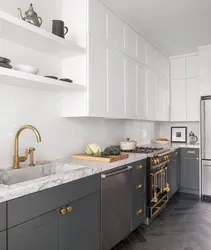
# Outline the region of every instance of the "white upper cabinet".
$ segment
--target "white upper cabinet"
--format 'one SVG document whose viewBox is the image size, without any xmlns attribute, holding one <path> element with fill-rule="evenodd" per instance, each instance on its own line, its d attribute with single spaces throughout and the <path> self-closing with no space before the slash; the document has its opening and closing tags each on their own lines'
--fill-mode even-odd
<svg viewBox="0 0 211 250">
<path fill-rule="evenodd" d="M 126 51 L 127 55 L 135 59 L 137 58 L 137 34 L 133 29 L 128 26 L 126 26 Z"/>
<path fill-rule="evenodd" d="M 109 48 L 107 52 L 107 65 L 108 69 L 107 84 L 108 97 L 107 100 L 108 100 L 107 107 L 108 117 L 117 118 L 121 118 L 125 117 L 125 89 L 124 91 L 125 85 L 125 59 L 124 54 L 119 51 L 112 48 Z"/>
<path fill-rule="evenodd" d="M 97 0 L 91 0 L 93 1 L 89 1 L 89 35 L 91 35 L 94 39 L 99 41 L 101 44 L 102 42 L 105 43 L 106 41 L 106 21 L 107 9 Z M 89 47 L 93 47 L 90 43 Z"/>
<path fill-rule="evenodd" d="M 187 74 L 187 78 L 190 78 L 199 77 L 199 56 L 197 55 L 195 56 L 191 56 L 186 58 L 186 62 Z"/>
<path fill-rule="evenodd" d="M 186 59 L 184 58 L 176 58 L 171 60 L 171 78 L 174 79 L 182 79 L 186 78 Z"/>
<path fill-rule="evenodd" d="M 160 121 L 169 121 L 169 111 L 170 113 L 169 106 L 169 80 L 165 77 L 159 77 L 158 80 L 158 91 L 157 108 L 157 120 Z"/>
<path fill-rule="evenodd" d="M 200 89 L 199 80 L 196 78 L 192 78 L 194 79 L 187 79 L 187 121 L 200 121 Z"/>
<path fill-rule="evenodd" d="M 151 120 L 155 121 L 157 118 L 157 74 L 151 70 L 147 70 L 147 120 Z"/>
<path fill-rule="evenodd" d="M 139 64 L 138 71 L 138 115 L 139 119 L 146 120 L 147 120 L 148 113 L 147 112 L 147 71 L 145 67 L 140 65 Z"/>
<path fill-rule="evenodd" d="M 187 115 L 186 116 L 187 111 L 186 102 L 186 98 L 187 94 L 186 89 L 186 80 L 184 79 L 180 79 L 182 80 L 172 80 L 171 85 L 171 121 L 186 121 Z"/>
<path fill-rule="evenodd" d="M 126 59 L 126 81 L 125 96 L 126 114 L 126 118 L 134 118 L 132 119 L 138 118 L 138 105 L 137 100 L 138 94 L 137 89 L 138 91 L 138 66 L 137 62 L 132 59 L 128 57 Z"/>
<path fill-rule="evenodd" d="M 156 54 L 156 50 L 151 44 L 147 43 L 147 66 L 152 69 L 155 69 L 155 64 Z"/>
<path fill-rule="evenodd" d="M 169 78 L 169 59 L 160 52 L 158 51 L 156 51 L 156 71 L 162 76 L 166 76 L 164 77 Z"/>
<path fill-rule="evenodd" d="M 107 14 L 107 37 L 109 45 L 116 49 L 123 51 L 125 51 L 125 23 L 122 21 L 114 14 L 110 11 L 108 9 Z M 98 22 L 97 19 L 96 22 Z"/>
<path fill-rule="evenodd" d="M 146 64 L 147 56 L 147 42 L 140 36 L 138 36 L 137 39 L 137 57 L 138 61 L 144 64 Z"/>
</svg>

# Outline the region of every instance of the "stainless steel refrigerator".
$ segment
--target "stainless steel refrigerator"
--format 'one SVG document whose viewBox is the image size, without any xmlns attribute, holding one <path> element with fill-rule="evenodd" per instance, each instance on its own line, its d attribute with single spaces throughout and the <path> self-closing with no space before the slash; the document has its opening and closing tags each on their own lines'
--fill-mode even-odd
<svg viewBox="0 0 211 250">
<path fill-rule="evenodd" d="M 200 125 L 201 129 L 201 157 L 202 161 L 201 168 L 202 172 L 201 173 L 201 190 L 202 198 L 207 199 L 211 199 L 211 96 L 206 96 L 208 97 L 202 97 L 201 100 L 201 121 Z"/>
</svg>

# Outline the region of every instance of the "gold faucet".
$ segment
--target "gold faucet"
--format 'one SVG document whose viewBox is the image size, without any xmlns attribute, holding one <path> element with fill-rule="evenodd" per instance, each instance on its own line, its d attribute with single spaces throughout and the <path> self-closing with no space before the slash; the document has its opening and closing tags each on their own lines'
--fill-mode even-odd
<svg viewBox="0 0 211 250">
<path fill-rule="evenodd" d="M 39 131 L 34 127 L 30 125 L 25 125 L 21 127 L 17 132 L 15 138 L 15 151 L 13 167 L 14 169 L 18 169 L 20 168 L 20 164 L 18 163 L 23 162 L 25 162 L 26 161 L 28 157 L 28 151 L 29 153 L 28 149 L 26 152 L 26 156 L 24 156 L 20 157 L 19 154 L 19 137 L 22 131 L 26 129 L 28 129 L 32 130 L 35 134 L 37 138 L 37 141 L 38 143 L 41 142 L 41 137 Z"/>
</svg>

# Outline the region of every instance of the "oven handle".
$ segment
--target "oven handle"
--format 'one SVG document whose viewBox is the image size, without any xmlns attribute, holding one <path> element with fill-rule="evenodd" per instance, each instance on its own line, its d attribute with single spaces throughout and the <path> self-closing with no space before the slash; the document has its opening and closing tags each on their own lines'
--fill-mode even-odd
<svg viewBox="0 0 211 250">
<path fill-rule="evenodd" d="M 101 177 L 102 178 L 104 179 L 111 176 L 117 175 L 124 172 L 128 171 L 132 169 L 132 166 L 128 166 L 128 167 L 121 170 L 114 171 L 108 174 L 102 174 Z"/>
</svg>

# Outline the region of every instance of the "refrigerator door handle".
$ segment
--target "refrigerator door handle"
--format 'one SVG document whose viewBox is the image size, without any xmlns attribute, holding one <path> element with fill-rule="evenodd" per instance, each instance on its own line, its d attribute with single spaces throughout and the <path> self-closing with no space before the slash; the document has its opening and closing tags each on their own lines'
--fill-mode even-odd
<svg viewBox="0 0 211 250">
<path fill-rule="evenodd" d="M 206 140 L 205 136 L 206 132 L 206 127 L 205 123 L 206 125 L 205 118 L 205 101 L 202 100 L 201 103 L 201 147 L 202 159 L 205 159 L 206 157 Z"/>
</svg>

